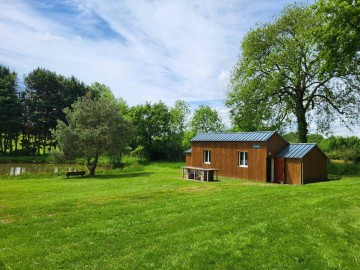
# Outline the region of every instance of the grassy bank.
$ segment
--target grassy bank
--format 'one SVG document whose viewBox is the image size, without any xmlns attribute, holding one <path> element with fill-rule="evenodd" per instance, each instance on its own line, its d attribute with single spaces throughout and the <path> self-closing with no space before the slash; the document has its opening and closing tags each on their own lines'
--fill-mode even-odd
<svg viewBox="0 0 360 270">
<path fill-rule="evenodd" d="M 4 156 L 0 155 L 0 163 L 52 163 L 53 161 L 53 159 L 47 155 L 43 156 L 10 156 L 8 155 Z"/>
<path fill-rule="evenodd" d="M 0 155 L 0 163 L 55 163 L 55 161 L 52 155 L 38 155 L 30 156 L 32 155 L 24 156 L 18 156 L 4 155 Z M 110 166 L 110 160 L 108 157 L 102 156 L 99 158 L 98 165 L 101 166 Z M 59 162 L 60 163 L 64 163 L 85 164 L 85 159 L 76 159 L 78 160 Z M 124 160 L 129 159 L 128 157 Z"/>
<path fill-rule="evenodd" d="M 333 160 L 328 163 L 328 173 L 336 176 L 343 175 L 360 175 L 360 163 L 356 163 L 352 161 Z M 0 163 L 54 163 L 54 159 L 51 155 L 39 156 L 8 156 L 10 155 L 4 156 L 0 156 Z M 140 162 L 137 158 L 129 157 L 123 157 L 122 162 L 125 167 L 130 167 L 134 164 L 138 163 L 147 164 L 144 160 Z M 100 156 L 98 163 L 99 166 L 111 166 L 111 162 L 109 158 L 105 156 Z M 63 163 L 74 163 L 84 165 L 86 160 L 80 158 L 74 161 L 66 161 Z"/>
<path fill-rule="evenodd" d="M 95 177 L 73 178 L 68 180 L 61 176 L 49 178 L 25 178 L 0 179 L 0 269 L 212 269 L 360 269 L 360 177 L 345 177 L 340 180 L 301 186 L 262 184 L 232 179 L 223 179 L 219 182 L 204 183 L 195 181 L 181 180 L 180 164 L 154 163 L 147 165 L 139 164 L 112 175 L 102 174 Z"/>
</svg>

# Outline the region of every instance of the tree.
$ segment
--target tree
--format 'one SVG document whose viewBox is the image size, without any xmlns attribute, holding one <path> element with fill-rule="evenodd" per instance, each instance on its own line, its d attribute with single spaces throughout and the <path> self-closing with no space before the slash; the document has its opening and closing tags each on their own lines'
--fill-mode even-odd
<svg viewBox="0 0 360 270">
<path fill-rule="evenodd" d="M 169 108 L 161 101 L 153 104 L 147 103 L 144 105 L 139 105 L 131 108 L 131 112 L 130 113 L 133 124 L 136 130 L 136 136 L 134 139 L 134 144 L 137 146 L 143 146 L 148 158 L 152 159 L 163 159 L 163 150 L 164 143 L 168 140 L 170 132 L 170 117 Z"/>
<path fill-rule="evenodd" d="M 27 110 L 28 113 L 27 118 L 28 122 L 31 123 L 33 134 L 35 137 L 34 145 L 37 149 L 39 155 L 40 153 L 40 148 L 43 148 L 45 153 L 47 142 L 51 137 L 50 129 L 56 127 L 57 115 L 66 107 L 58 108 L 59 104 L 62 104 L 63 100 L 61 96 L 61 83 L 56 73 L 42 68 L 37 68 L 31 72 L 26 76 L 24 81 L 27 89 L 25 90 Z"/>
<path fill-rule="evenodd" d="M 118 104 L 120 112 L 124 115 L 127 115 L 129 112 L 129 107 L 124 99 L 115 97 L 110 87 L 98 82 L 95 82 L 88 87 L 89 91 L 91 94 L 92 98 L 96 99 L 102 97 L 103 97 L 110 100 L 110 101 L 114 101 Z"/>
<path fill-rule="evenodd" d="M 223 123 L 216 110 L 204 105 L 200 105 L 194 112 L 193 116 L 190 121 L 189 125 L 189 129 L 185 131 L 182 144 L 184 149 L 187 149 L 191 147 L 191 139 L 199 133 L 218 132 L 224 131 L 225 127 Z"/>
<path fill-rule="evenodd" d="M 200 105 L 194 112 L 194 114 L 190 122 L 190 130 L 196 133 L 203 133 L 214 132 L 223 131 L 225 128 L 224 124 L 223 124 L 221 119 L 218 114 L 218 112 L 214 109 L 212 109 L 208 106 L 204 105 Z"/>
<path fill-rule="evenodd" d="M 354 69 L 354 64 L 358 63 L 360 48 L 360 2 L 356 0 L 319 0 L 314 6 L 317 16 L 324 22 L 322 27 L 317 30 L 316 34 L 317 41 L 321 43 L 321 49 L 322 57 L 327 60 L 325 68 L 329 70 L 336 70 L 340 73 L 347 73 L 349 69 Z"/>
<path fill-rule="evenodd" d="M 119 112 L 122 116 L 130 121 L 128 113 L 129 113 L 129 108 L 126 102 L 126 101 L 121 98 L 116 98 L 113 93 L 110 87 L 109 87 L 104 84 L 97 82 L 95 82 L 89 86 L 89 91 L 93 99 L 97 99 L 102 98 L 105 100 L 107 100 L 116 104 L 118 108 Z M 121 167 L 121 156 L 119 155 L 110 155 L 110 160 L 112 168 L 117 168 Z"/>
<path fill-rule="evenodd" d="M 350 137 L 331 136 L 331 137 L 324 139 L 318 143 L 321 148 L 327 155 L 330 159 L 335 160 L 341 160 L 359 162 L 360 160 L 360 139 L 354 136 Z"/>
<path fill-rule="evenodd" d="M 174 107 L 170 109 L 170 113 L 171 127 L 172 133 L 183 134 L 187 128 L 187 124 L 188 118 L 190 114 L 190 108 L 189 104 L 182 100 L 177 100 L 175 103 Z"/>
<path fill-rule="evenodd" d="M 314 10 L 308 6 L 300 4 L 286 6 L 280 17 L 269 23 L 265 23 L 247 33 L 241 44 L 242 54 L 233 70 L 231 79 L 232 89 L 228 94 L 226 103 L 229 108 L 233 124 L 241 130 L 247 131 L 257 129 L 275 129 L 282 128 L 295 120 L 297 127 L 297 131 L 300 142 L 307 142 L 308 126 L 311 121 L 315 122 L 320 131 L 328 129 L 331 122 L 338 119 L 348 127 L 358 120 L 360 95 L 359 84 L 359 69 L 347 69 L 346 73 L 339 74 L 337 70 L 325 68 L 327 64 L 321 49 L 321 45 L 316 38 L 317 31 L 323 27 L 324 23 Z"/>
<path fill-rule="evenodd" d="M 26 122 L 31 128 L 35 137 L 35 146 L 37 149 L 39 155 L 40 151 L 40 148 L 43 148 L 43 154 L 45 154 L 47 145 L 51 147 L 53 144 L 50 130 L 55 128 L 58 120 L 66 121 L 63 109 L 68 107 L 77 100 L 77 98 L 86 94 L 88 90 L 84 83 L 81 82 L 73 76 L 66 78 L 63 76 L 49 70 L 41 68 L 37 68 L 28 74 L 25 78 L 26 91 L 25 92 L 25 98 L 27 117 Z"/>
<path fill-rule="evenodd" d="M 15 141 L 15 148 L 17 145 L 17 138 L 20 131 L 21 119 L 21 108 L 19 98 L 17 91 L 17 74 L 13 72 L 7 67 L 0 65 L 0 152 L 6 153 L 7 149 L 9 149 L 11 154 L 13 147 L 13 141 Z"/>
<path fill-rule="evenodd" d="M 64 111 L 68 125 L 62 121 L 58 121 L 56 129 L 53 133 L 58 141 L 59 146 L 65 157 L 71 159 L 80 157 L 85 158 L 87 167 L 89 171 L 90 175 L 94 175 L 98 160 L 100 155 L 107 155 L 111 157 L 118 157 L 122 155 L 132 135 L 131 123 L 121 114 L 117 103 L 105 97 L 100 97 L 94 100 L 90 95 L 86 95 L 73 104 L 70 108 L 66 108 Z"/>
<path fill-rule="evenodd" d="M 185 133 L 188 127 L 188 120 L 190 113 L 190 108 L 189 104 L 181 100 L 177 100 L 174 106 L 170 110 L 170 138 L 169 142 L 172 142 L 169 146 L 172 150 L 172 154 L 170 159 L 179 161 L 184 160 L 185 156 L 185 149 L 183 143 Z"/>
<path fill-rule="evenodd" d="M 104 84 L 97 82 L 95 82 L 89 86 L 89 89 L 92 95 L 92 97 L 97 98 L 103 96 L 107 97 L 111 99 L 115 99 L 115 98 L 110 88 Z"/>
</svg>

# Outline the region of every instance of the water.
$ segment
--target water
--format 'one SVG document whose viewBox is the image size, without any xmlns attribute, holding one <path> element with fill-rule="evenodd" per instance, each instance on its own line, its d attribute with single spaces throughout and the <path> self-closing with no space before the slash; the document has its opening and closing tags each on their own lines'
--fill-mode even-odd
<svg viewBox="0 0 360 270">
<path fill-rule="evenodd" d="M 0 163 L 0 176 L 5 175 L 16 176 L 25 173 L 36 173 L 34 174 L 43 173 L 52 173 L 65 174 L 66 171 L 79 171 L 83 170 L 87 171 L 87 167 L 83 165 L 69 164 L 47 164 L 39 163 L 35 164 L 29 163 Z"/>
</svg>

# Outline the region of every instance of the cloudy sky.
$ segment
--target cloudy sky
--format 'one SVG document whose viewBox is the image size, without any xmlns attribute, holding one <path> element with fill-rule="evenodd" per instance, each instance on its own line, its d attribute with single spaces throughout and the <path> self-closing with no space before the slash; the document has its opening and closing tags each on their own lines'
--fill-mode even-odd
<svg viewBox="0 0 360 270">
<path fill-rule="evenodd" d="M 170 106 L 177 100 L 181 99 L 187 101 L 194 107 L 203 104 L 209 105 L 218 110 L 224 121 L 229 122 L 224 100 L 228 88 L 230 71 L 241 52 L 239 46 L 244 34 L 258 23 L 266 21 L 271 17 L 278 15 L 283 7 L 292 0 L 275 0 L 151 0 L 13 0 L 0 2 L 0 63 L 4 64 L 17 72 L 21 77 L 37 67 L 46 68 L 66 76 L 73 75 L 88 84 L 98 81 L 109 86 L 117 97 L 122 97 L 131 105 L 162 100 Z M 338 133 L 348 132 L 339 129 Z"/>
</svg>

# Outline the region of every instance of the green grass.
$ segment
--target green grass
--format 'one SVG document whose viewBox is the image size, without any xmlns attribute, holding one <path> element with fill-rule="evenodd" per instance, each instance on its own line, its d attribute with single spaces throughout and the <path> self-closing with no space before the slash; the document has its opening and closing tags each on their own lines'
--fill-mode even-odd
<svg viewBox="0 0 360 270">
<path fill-rule="evenodd" d="M 339 175 L 360 175 L 360 163 L 358 163 L 351 161 L 336 160 L 332 160 L 328 165 L 328 170 L 330 174 Z"/>
<path fill-rule="evenodd" d="M 239 180 L 221 178 L 220 182 L 202 182 L 181 180 L 181 164 L 167 163 L 142 164 L 127 167 L 122 171 L 90 177 L 66 179 L 62 176 L 43 178 L 14 178 L 0 179 L 0 268 L 11 269 L 360 269 L 360 177 L 345 177 L 340 180 L 300 186 L 265 184 Z"/>
</svg>

